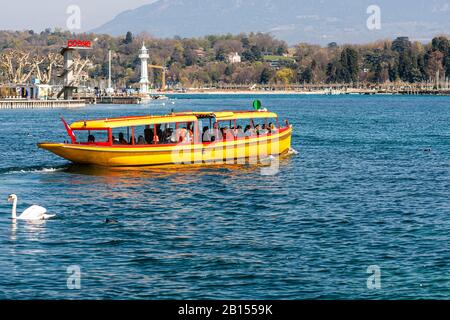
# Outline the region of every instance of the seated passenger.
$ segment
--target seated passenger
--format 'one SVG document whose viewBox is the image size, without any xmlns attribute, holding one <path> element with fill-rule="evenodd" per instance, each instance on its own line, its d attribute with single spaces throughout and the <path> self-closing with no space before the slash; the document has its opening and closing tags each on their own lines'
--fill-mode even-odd
<svg viewBox="0 0 450 320">
<path fill-rule="evenodd" d="M 162 137 L 163 133 L 161 129 L 161 124 L 158 124 L 156 127 L 156 135 L 155 135 L 158 139 L 157 138 L 158 144 L 162 139 Z M 155 138 L 154 139 L 155 141 Z"/>
<path fill-rule="evenodd" d="M 262 128 L 258 131 L 258 134 L 261 135 L 265 135 L 269 133 L 269 132 L 268 128 L 266 124 L 263 124 Z"/>
<path fill-rule="evenodd" d="M 177 143 L 177 135 L 174 129 L 173 128 L 169 128 L 169 142 L 173 144 L 176 143 Z"/>
<path fill-rule="evenodd" d="M 124 145 L 128 145 L 128 142 L 124 139 L 124 135 L 121 131 L 119 134 L 119 144 Z"/>
<path fill-rule="evenodd" d="M 254 135 L 254 129 L 251 129 L 253 128 L 249 125 L 248 124 L 245 128 L 245 131 L 244 132 L 246 137 L 249 137 Z"/>
<path fill-rule="evenodd" d="M 113 144 L 119 144 L 119 140 L 117 139 L 113 136 L 112 135 L 112 140 Z"/>
<path fill-rule="evenodd" d="M 150 125 L 146 125 L 145 127 L 144 134 L 145 139 L 147 143 L 147 144 L 151 144 L 151 143 L 153 140 L 153 131 L 154 130 L 150 129 Z"/>
<path fill-rule="evenodd" d="M 243 127 L 239 125 L 235 131 L 235 134 L 236 138 L 241 138 L 245 137 L 245 134 L 243 129 L 241 128 Z"/>
<path fill-rule="evenodd" d="M 215 122 L 213 126 L 212 132 L 211 135 L 211 142 L 217 141 L 221 141 L 222 139 L 222 133 L 220 129 L 219 130 L 218 122 Z"/>
<path fill-rule="evenodd" d="M 187 138 L 188 134 L 186 127 L 182 127 L 182 128 L 177 130 L 177 142 L 180 143 L 186 143 Z"/>
<path fill-rule="evenodd" d="M 274 134 L 278 132 L 278 130 L 273 123 L 269 123 L 269 127 L 270 133 Z"/>
<path fill-rule="evenodd" d="M 231 141 L 234 140 L 235 137 L 233 131 L 234 130 L 228 129 L 228 127 L 225 127 L 223 132 L 223 136 L 225 140 Z"/>
<path fill-rule="evenodd" d="M 137 145 L 145 145 L 146 143 L 146 142 L 143 136 L 141 134 L 138 138 Z"/>
<path fill-rule="evenodd" d="M 173 130 L 173 129 L 167 126 L 162 135 L 162 143 L 167 144 L 176 142 L 175 141 L 176 137 L 175 136 L 172 142 Z"/>
<path fill-rule="evenodd" d="M 264 134 L 263 132 L 260 124 L 258 124 L 256 125 L 254 130 L 255 130 L 256 135 L 259 135 L 257 136 Z"/>
<path fill-rule="evenodd" d="M 89 135 L 88 138 L 88 143 L 95 143 L 95 136 L 93 135 Z"/>
<path fill-rule="evenodd" d="M 211 142 L 211 132 L 208 126 L 206 126 L 203 128 L 202 141 L 205 142 Z"/>
<path fill-rule="evenodd" d="M 188 125 L 187 134 L 187 141 L 188 143 L 192 143 L 194 139 L 193 129 L 192 131 Z"/>
</svg>

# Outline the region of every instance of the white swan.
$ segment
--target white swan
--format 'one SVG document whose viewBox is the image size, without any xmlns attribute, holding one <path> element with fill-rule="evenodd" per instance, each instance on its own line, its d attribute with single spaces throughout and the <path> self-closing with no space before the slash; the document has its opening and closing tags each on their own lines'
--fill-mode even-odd
<svg viewBox="0 0 450 320">
<path fill-rule="evenodd" d="M 12 219 L 23 220 L 44 220 L 49 219 L 55 216 L 56 215 L 50 215 L 46 214 L 47 210 L 45 208 L 38 206 L 34 205 L 25 210 L 21 215 L 17 217 L 16 213 L 17 203 L 17 197 L 15 194 L 11 194 L 8 198 L 8 202 L 12 202 L 13 203 L 12 212 Z"/>
</svg>

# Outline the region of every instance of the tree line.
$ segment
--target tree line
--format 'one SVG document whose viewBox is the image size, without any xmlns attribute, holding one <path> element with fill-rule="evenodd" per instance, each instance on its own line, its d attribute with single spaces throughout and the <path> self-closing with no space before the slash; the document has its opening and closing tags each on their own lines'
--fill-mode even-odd
<svg viewBox="0 0 450 320">
<path fill-rule="evenodd" d="M 301 43 L 291 47 L 285 42 L 263 33 L 212 35 L 199 38 L 184 38 L 158 39 L 146 33 L 135 35 L 129 32 L 125 35 L 116 37 L 102 34 L 73 34 L 64 31 L 48 29 L 39 33 L 31 31 L 0 31 L 0 82 L 7 83 L 14 79 L 18 81 L 27 81 L 31 78 L 41 78 L 48 83 L 56 83 L 60 81 L 56 76 L 61 67 L 61 60 L 55 54 L 66 44 L 68 39 L 81 39 L 93 41 L 92 50 L 80 51 L 79 56 L 80 61 L 89 61 L 86 71 L 91 80 L 106 79 L 108 75 L 108 49 L 113 51 L 112 76 L 115 86 L 122 87 L 133 86 L 139 82 L 139 68 L 140 62 L 138 55 L 143 42 L 149 50 L 151 64 L 167 67 L 168 85 L 172 87 L 195 87 L 234 84 L 241 85 L 264 84 L 279 84 L 288 85 L 293 83 L 324 84 L 344 83 L 348 84 L 365 83 L 381 84 L 399 82 L 416 83 L 444 78 L 450 74 L 450 42 L 447 36 L 437 36 L 428 43 L 410 41 L 406 36 L 391 40 L 384 40 L 362 45 L 341 45 L 334 43 L 324 46 Z M 160 82 L 160 73 L 151 71 L 151 79 L 156 87 Z M 241 57 L 241 63 L 231 63 L 229 56 L 236 53 Z M 20 68 L 22 76 L 18 75 L 15 69 Z"/>
</svg>

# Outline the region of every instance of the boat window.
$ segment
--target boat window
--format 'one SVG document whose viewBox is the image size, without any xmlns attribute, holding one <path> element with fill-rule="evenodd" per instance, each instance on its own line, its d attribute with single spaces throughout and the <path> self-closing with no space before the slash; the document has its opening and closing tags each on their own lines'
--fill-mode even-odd
<svg viewBox="0 0 450 320">
<path fill-rule="evenodd" d="M 108 130 L 78 130 L 74 132 L 74 133 L 76 137 L 76 143 L 79 144 L 103 144 L 108 143 L 109 139 Z"/>
<path fill-rule="evenodd" d="M 116 128 L 112 129 L 112 141 L 114 145 L 131 145 L 133 144 L 132 137 L 132 128 L 130 127 L 123 127 L 119 128 Z"/>
<path fill-rule="evenodd" d="M 134 135 L 135 145 L 148 145 L 161 144 L 163 136 L 164 128 L 165 125 L 153 124 L 141 126 L 134 127 Z"/>
</svg>

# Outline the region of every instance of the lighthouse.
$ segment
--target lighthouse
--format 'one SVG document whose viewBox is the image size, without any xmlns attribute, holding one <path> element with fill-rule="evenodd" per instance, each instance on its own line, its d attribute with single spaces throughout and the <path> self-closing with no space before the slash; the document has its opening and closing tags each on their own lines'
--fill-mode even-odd
<svg viewBox="0 0 450 320">
<path fill-rule="evenodd" d="M 149 56 L 147 48 L 146 48 L 144 42 L 143 45 L 140 51 L 140 53 L 139 57 L 141 61 L 141 69 L 140 90 L 140 94 L 143 95 L 148 95 L 148 88 L 149 84 L 148 73 L 148 62 Z"/>
</svg>

